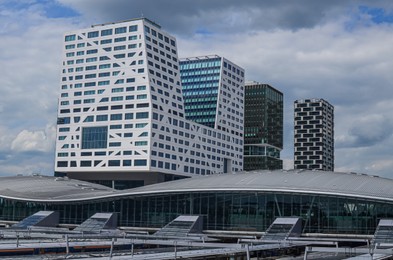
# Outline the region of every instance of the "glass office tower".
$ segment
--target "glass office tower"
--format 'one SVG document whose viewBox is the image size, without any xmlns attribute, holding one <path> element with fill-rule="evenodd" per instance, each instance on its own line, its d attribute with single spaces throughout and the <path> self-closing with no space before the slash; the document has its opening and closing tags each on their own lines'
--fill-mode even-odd
<svg viewBox="0 0 393 260">
<path fill-rule="evenodd" d="M 204 56 L 181 59 L 180 64 L 180 69 L 184 102 L 185 106 L 185 114 L 187 119 L 210 127 L 234 134 L 242 139 L 243 135 L 244 111 L 244 70 L 240 67 L 225 58 L 215 55 L 210 56 Z"/>
<path fill-rule="evenodd" d="M 256 82 L 247 82 L 245 88 L 245 127 L 244 131 L 245 135 L 244 144 L 244 170 L 271 169 L 282 169 L 283 164 L 280 158 L 280 152 L 283 148 L 283 94 L 279 91 L 267 84 L 263 84 Z"/>
</svg>

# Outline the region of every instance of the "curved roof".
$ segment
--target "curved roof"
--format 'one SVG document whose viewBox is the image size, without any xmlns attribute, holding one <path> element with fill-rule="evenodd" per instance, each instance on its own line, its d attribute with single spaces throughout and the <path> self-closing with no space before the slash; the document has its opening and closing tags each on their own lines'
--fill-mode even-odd
<svg viewBox="0 0 393 260">
<path fill-rule="evenodd" d="M 102 186 L 81 181 L 44 176 L 21 176 L 0 178 L 0 197 L 28 201 L 63 202 L 119 198 L 123 197 L 184 192 L 239 191 L 295 193 L 353 197 L 367 199 L 373 199 L 393 202 L 393 180 L 364 174 L 298 170 L 285 171 L 277 170 L 275 171 L 257 171 L 233 174 L 221 174 L 206 176 L 198 176 L 191 178 L 157 184 L 126 190 L 115 190 Z"/>
<path fill-rule="evenodd" d="M 5 198 L 28 201 L 48 201 L 52 202 L 73 201 L 79 201 L 103 196 L 105 197 L 117 191 L 107 187 L 82 181 L 40 175 L 34 175 L 32 176 L 24 176 L 2 177 L 0 179 L 0 197 Z"/>
</svg>

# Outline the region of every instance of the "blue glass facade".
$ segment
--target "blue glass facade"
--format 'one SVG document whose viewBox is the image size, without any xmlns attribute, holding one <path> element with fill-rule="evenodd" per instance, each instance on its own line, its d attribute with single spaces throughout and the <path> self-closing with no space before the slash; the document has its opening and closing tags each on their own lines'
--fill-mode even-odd
<svg viewBox="0 0 393 260">
<path fill-rule="evenodd" d="M 217 109 L 218 93 L 220 81 L 222 58 L 220 57 L 215 57 L 211 58 L 207 57 L 204 60 L 203 58 L 188 60 L 188 59 L 180 61 L 180 68 L 182 87 L 183 96 L 185 107 L 185 112 L 187 120 L 189 120 L 214 128 Z"/>
</svg>

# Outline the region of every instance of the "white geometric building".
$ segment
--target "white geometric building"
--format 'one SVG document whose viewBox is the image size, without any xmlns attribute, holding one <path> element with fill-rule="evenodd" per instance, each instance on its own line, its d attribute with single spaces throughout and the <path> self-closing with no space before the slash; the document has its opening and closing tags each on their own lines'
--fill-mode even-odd
<svg viewBox="0 0 393 260">
<path fill-rule="evenodd" d="M 97 25 L 65 35 L 61 91 L 59 100 L 55 171 L 57 176 L 66 175 L 73 178 L 102 182 L 120 180 L 130 180 L 139 182 L 130 186 L 136 186 L 173 179 L 173 176 L 186 176 L 228 172 L 242 170 L 243 134 L 241 129 L 241 135 L 212 128 L 186 120 L 180 81 L 179 64 L 175 38 L 162 31 L 160 26 L 144 18 L 121 22 Z M 240 69 L 238 77 L 243 76 L 239 81 L 244 82 L 244 70 Z M 243 107 L 243 99 L 238 99 L 239 106 Z"/>
</svg>

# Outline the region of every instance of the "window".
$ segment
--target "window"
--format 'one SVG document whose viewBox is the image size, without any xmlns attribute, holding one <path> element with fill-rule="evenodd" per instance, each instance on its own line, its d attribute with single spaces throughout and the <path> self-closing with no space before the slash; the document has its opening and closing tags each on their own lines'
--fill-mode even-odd
<svg viewBox="0 0 393 260">
<path fill-rule="evenodd" d="M 106 77 L 110 76 L 110 72 L 106 72 L 102 73 L 99 73 L 99 77 Z"/>
<path fill-rule="evenodd" d="M 135 146 L 146 146 L 147 145 L 147 141 L 136 141 L 135 144 Z"/>
<path fill-rule="evenodd" d="M 85 70 L 94 70 L 98 67 L 95 65 L 93 66 L 86 66 Z"/>
<path fill-rule="evenodd" d="M 102 30 L 101 32 L 101 36 L 113 35 L 112 34 L 113 30 L 111 29 L 105 29 L 107 30 Z"/>
<path fill-rule="evenodd" d="M 121 42 L 126 41 L 127 38 L 125 37 L 118 37 L 120 38 L 115 38 L 114 42 Z"/>
<path fill-rule="evenodd" d="M 98 52 L 98 50 L 97 49 L 91 49 L 93 50 L 88 50 L 87 49 L 86 54 L 94 54 Z"/>
<path fill-rule="evenodd" d="M 129 26 L 129 32 L 133 32 L 137 31 L 138 27 L 137 25 L 131 25 L 133 26 Z"/>
<path fill-rule="evenodd" d="M 95 90 L 87 90 L 89 91 L 84 91 L 84 95 L 94 95 L 95 94 Z"/>
<path fill-rule="evenodd" d="M 134 160 L 134 166 L 146 166 L 147 164 L 147 160 L 137 159 L 138 160 Z"/>
<path fill-rule="evenodd" d="M 99 36 L 99 32 L 98 31 L 94 31 L 92 32 L 88 32 L 88 38 L 94 38 Z"/>
<path fill-rule="evenodd" d="M 126 33 L 127 31 L 127 27 L 118 27 L 120 28 L 115 28 L 115 34 L 117 34 Z"/>
<path fill-rule="evenodd" d="M 122 101 L 123 100 L 123 96 L 120 96 L 116 97 L 111 97 L 111 101 Z"/>
<path fill-rule="evenodd" d="M 123 92 L 124 90 L 124 88 L 113 88 L 112 90 L 112 94 L 113 93 Z"/>
<path fill-rule="evenodd" d="M 102 46 L 103 44 L 107 44 L 112 43 L 112 39 L 104 39 L 106 40 L 101 40 L 100 44 L 101 42 Z"/>
<path fill-rule="evenodd" d="M 149 117 L 149 113 L 147 112 L 137 112 L 136 115 L 136 119 L 145 119 Z"/>
<path fill-rule="evenodd" d="M 58 161 L 57 163 L 57 167 L 68 167 L 68 162 L 66 161 Z"/>
<path fill-rule="evenodd" d="M 97 58 L 95 57 L 91 58 L 87 58 L 86 61 L 87 62 L 93 62 L 97 61 Z"/>
<path fill-rule="evenodd" d="M 108 162 L 108 166 L 120 166 L 120 160 L 109 160 Z"/>
<path fill-rule="evenodd" d="M 86 82 L 88 83 L 84 83 L 85 88 L 86 87 L 89 87 L 96 86 L 96 82 Z"/>
<path fill-rule="evenodd" d="M 114 47 L 114 51 L 122 50 L 126 49 L 126 46 L 124 45 L 119 45 L 121 46 L 116 46 Z"/>
<path fill-rule="evenodd" d="M 87 116 L 83 122 L 94 122 L 94 116 Z"/>
<path fill-rule="evenodd" d="M 91 167 L 91 161 L 81 161 L 81 167 Z"/>
<path fill-rule="evenodd" d="M 69 35 L 65 36 L 65 40 L 66 42 L 69 41 L 74 41 L 76 39 L 76 35 L 74 33 L 73 35 Z"/>
<path fill-rule="evenodd" d="M 98 84 L 98 86 L 109 85 L 109 81 L 99 81 Z"/>
<path fill-rule="evenodd" d="M 125 115 L 125 119 L 133 119 L 133 113 L 126 113 Z"/>
<path fill-rule="evenodd" d="M 131 164 L 131 160 L 123 160 L 123 166 L 133 166 Z"/>
<path fill-rule="evenodd" d="M 96 121 L 107 121 L 108 119 L 108 115 L 97 115 L 96 117 Z"/>
<path fill-rule="evenodd" d="M 121 58 L 125 58 L 125 54 L 118 54 L 113 56 L 117 59 Z"/>
<path fill-rule="evenodd" d="M 135 124 L 135 127 L 138 128 L 142 128 L 146 126 L 148 124 L 146 123 L 139 123 Z"/>
<path fill-rule="evenodd" d="M 102 126 L 104 127 L 86 127 L 82 128 L 82 149 L 96 149 L 107 148 L 107 142 L 108 130 L 107 126 Z"/>
<path fill-rule="evenodd" d="M 111 121 L 118 120 L 122 120 L 122 114 L 111 114 L 110 119 Z"/>
<path fill-rule="evenodd" d="M 111 66 L 111 64 L 101 64 L 100 66 L 99 64 L 99 69 L 101 69 L 110 68 Z"/>
<path fill-rule="evenodd" d="M 90 103 L 94 103 L 95 101 L 95 99 L 84 99 L 83 102 L 85 104 Z"/>
</svg>

